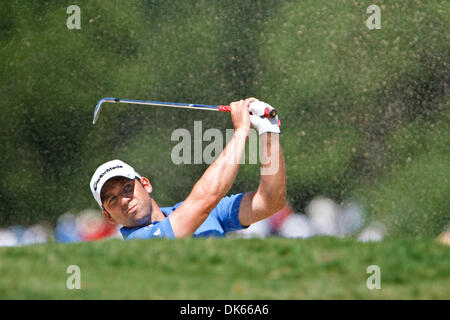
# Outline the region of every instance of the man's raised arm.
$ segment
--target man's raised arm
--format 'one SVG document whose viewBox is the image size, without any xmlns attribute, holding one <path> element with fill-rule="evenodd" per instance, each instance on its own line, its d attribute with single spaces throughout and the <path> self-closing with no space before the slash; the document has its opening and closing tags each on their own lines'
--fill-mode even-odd
<svg viewBox="0 0 450 320">
<path fill-rule="evenodd" d="M 195 185 L 193 189 L 187 198 L 169 217 L 173 232 L 176 238 L 187 236 L 191 236 L 206 219 L 211 211 L 226 194 L 232 186 L 238 172 L 240 160 L 245 151 L 245 144 L 250 128 L 249 104 L 256 99 L 251 98 L 231 103 L 231 115 L 235 131 L 232 138 L 220 155 L 208 168 Z"/>
<path fill-rule="evenodd" d="M 286 172 L 284 158 L 280 142 L 280 134 L 278 119 L 265 119 L 252 115 L 251 117 L 252 125 L 257 128 L 260 136 L 261 160 L 262 164 L 259 187 L 256 191 L 245 193 L 242 198 L 239 213 L 239 220 L 242 226 L 246 226 L 271 216 L 286 206 Z M 251 109 L 250 109 L 254 113 L 258 113 Z"/>
</svg>

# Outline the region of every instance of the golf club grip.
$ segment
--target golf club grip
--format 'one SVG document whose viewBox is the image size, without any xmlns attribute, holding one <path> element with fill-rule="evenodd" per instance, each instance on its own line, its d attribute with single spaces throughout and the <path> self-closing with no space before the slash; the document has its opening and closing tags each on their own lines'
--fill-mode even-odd
<svg viewBox="0 0 450 320">
<path fill-rule="evenodd" d="M 220 105 L 219 104 L 218 109 L 219 111 L 224 112 L 229 112 L 231 111 L 231 107 L 230 106 Z"/>
<path fill-rule="evenodd" d="M 275 109 L 265 108 L 264 117 L 271 118 L 273 118 L 277 116 L 277 112 Z M 231 111 L 231 107 L 230 106 L 220 105 L 219 104 L 218 109 L 219 111 L 224 112 L 229 112 Z"/>
</svg>

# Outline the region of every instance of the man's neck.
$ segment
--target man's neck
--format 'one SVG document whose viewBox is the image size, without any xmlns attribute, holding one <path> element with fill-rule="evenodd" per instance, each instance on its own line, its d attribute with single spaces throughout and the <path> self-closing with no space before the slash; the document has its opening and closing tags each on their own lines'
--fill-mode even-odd
<svg viewBox="0 0 450 320">
<path fill-rule="evenodd" d="M 151 206 L 152 210 L 151 215 L 151 223 L 153 223 L 157 221 L 162 221 L 165 217 L 165 216 L 153 198 L 151 198 Z"/>
</svg>

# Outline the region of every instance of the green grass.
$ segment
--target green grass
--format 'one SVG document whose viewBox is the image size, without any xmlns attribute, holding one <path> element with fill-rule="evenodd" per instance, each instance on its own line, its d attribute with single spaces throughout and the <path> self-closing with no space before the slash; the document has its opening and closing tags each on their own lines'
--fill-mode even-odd
<svg viewBox="0 0 450 320">
<path fill-rule="evenodd" d="M 199 239 L 136 241 L 127 242 L 115 240 L 75 244 L 51 244 L 11 248 L 0 248 L 0 299 L 6 299 L 450 299 L 450 248 L 431 240 L 416 241 L 387 239 L 379 243 L 360 243 L 353 239 L 341 239 L 325 237 L 316 237 L 307 240 L 278 238 L 258 239 Z M 81 270 L 81 290 L 70 290 L 65 287 L 68 276 L 66 272 L 68 265 L 78 265 Z M 369 265 L 378 265 L 381 270 L 381 290 L 368 290 L 366 284 L 369 275 L 366 271 Z"/>
</svg>

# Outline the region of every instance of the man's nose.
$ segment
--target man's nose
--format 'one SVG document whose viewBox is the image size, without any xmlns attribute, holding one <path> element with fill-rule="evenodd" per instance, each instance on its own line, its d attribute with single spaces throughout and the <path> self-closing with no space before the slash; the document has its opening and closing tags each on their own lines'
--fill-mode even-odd
<svg viewBox="0 0 450 320">
<path fill-rule="evenodd" d="M 125 194 L 127 195 L 122 195 L 121 198 L 121 202 L 124 207 L 126 206 L 127 207 L 129 203 L 133 198 L 132 194 Z"/>
</svg>

